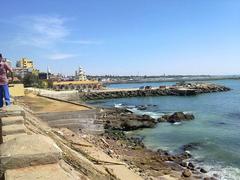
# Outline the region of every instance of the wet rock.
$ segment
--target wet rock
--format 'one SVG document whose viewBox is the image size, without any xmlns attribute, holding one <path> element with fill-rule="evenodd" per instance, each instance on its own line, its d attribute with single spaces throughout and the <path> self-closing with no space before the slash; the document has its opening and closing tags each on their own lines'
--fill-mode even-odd
<svg viewBox="0 0 240 180">
<path fill-rule="evenodd" d="M 182 171 L 183 169 L 183 167 L 182 167 L 178 164 L 174 162 L 165 162 L 165 164 L 173 170 L 176 171 Z"/>
<path fill-rule="evenodd" d="M 118 109 L 115 108 L 111 109 L 107 109 L 103 112 L 101 112 L 98 116 L 99 119 L 103 120 L 105 129 L 109 129 L 118 130 L 128 131 L 140 129 L 145 128 L 153 128 L 157 124 L 156 120 L 147 115 L 138 115 L 134 114 L 130 111 L 125 109 Z"/>
<path fill-rule="evenodd" d="M 182 173 L 182 176 L 185 177 L 189 177 L 193 174 L 192 173 L 189 169 L 185 169 Z"/>
<path fill-rule="evenodd" d="M 159 122 L 167 122 L 167 119 L 163 118 L 165 117 L 161 117 L 156 120 Z"/>
<path fill-rule="evenodd" d="M 190 162 L 188 165 L 188 168 L 193 170 L 195 167 L 193 164 L 193 163 Z"/>
<path fill-rule="evenodd" d="M 189 143 L 187 144 L 182 146 L 181 149 L 184 151 L 189 151 L 199 149 L 200 146 L 202 146 L 202 143 L 196 142 L 191 142 L 193 143 Z"/>
<path fill-rule="evenodd" d="M 192 120 L 194 119 L 194 115 L 189 113 L 177 112 L 174 113 L 170 115 L 163 115 L 160 119 L 159 117 L 158 122 L 163 122 L 168 121 L 166 122 L 172 123 L 184 121 Z"/>
<path fill-rule="evenodd" d="M 213 177 L 205 177 L 204 180 L 217 180 L 217 178 Z"/>
<path fill-rule="evenodd" d="M 147 110 L 147 106 L 143 105 L 139 105 L 141 106 L 137 106 L 135 107 L 139 110 Z"/>
<path fill-rule="evenodd" d="M 183 167 L 187 167 L 187 162 L 182 162 L 179 164 Z"/>
<path fill-rule="evenodd" d="M 200 171 L 202 173 L 207 173 L 207 171 L 205 169 L 201 168 Z"/>
</svg>

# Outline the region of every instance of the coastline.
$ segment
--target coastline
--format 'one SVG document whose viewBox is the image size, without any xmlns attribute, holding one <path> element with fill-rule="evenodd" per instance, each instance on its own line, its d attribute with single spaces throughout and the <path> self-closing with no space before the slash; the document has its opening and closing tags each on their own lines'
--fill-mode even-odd
<svg viewBox="0 0 240 180">
<path fill-rule="evenodd" d="M 145 146 L 143 142 L 143 137 L 128 135 L 132 133 L 131 128 L 129 130 L 116 128 L 109 122 L 112 117 L 111 114 L 110 119 L 106 116 L 105 112 L 111 111 L 109 112 L 115 111 L 117 116 L 115 120 L 121 121 L 125 120 L 122 118 L 127 111 L 123 110 L 118 110 L 115 108 L 104 108 L 98 107 L 104 117 L 105 118 L 100 118 L 105 124 L 105 133 L 101 136 L 93 136 L 92 141 L 99 147 L 109 155 L 118 159 L 119 159 L 127 164 L 129 168 L 133 170 L 145 179 L 154 179 L 168 175 L 167 176 L 178 179 L 192 178 L 193 179 L 210 179 L 214 180 L 218 178 L 217 173 L 210 177 L 206 175 L 207 171 L 203 168 L 193 163 L 194 157 L 186 150 L 192 148 L 193 145 L 185 145 L 181 153 L 175 154 L 171 154 L 170 152 L 160 149 L 156 151 L 150 149 Z M 143 127 L 140 124 L 139 128 L 135 128 L 134 130 L 148 128 L 155 128 L 152 125 Z M 139 120 L 140 117 L 133 116 Z M 142 116 L 146 120 L 146 116 Z M 147 119 L 151 121 L 151 118 L 147 118 Z M 163 122 L 159 121 L 158 124 Z M 134 121 L 134 117 L 132 120 Z"/>
<path fill-rule="evenodd" d="M 127 163 L 129 168 L 133 170 L 146 179 L 148 179 L 165 176 L 166 175 L 176 179 L 183 178 L 182 173 L 187 169 L 193 171 L 194 173 L 191 172 L 191 178 L 200 179 L 198 178 L 213 179 L 217 179 L 217 175 L 210 177 L 206 177 L 204 173 L 200 173 L 201 167 L 194 167 L 195 165 L 188 162 L 190 156 L 189 154 L 173 155 L 166 151 L 159 149 L 159 151 L 153 151 L 145 147 L 142 142 L 139 138 L 132 138 L 125 135 L 125 130 L 119 130 L 115 131 L 107 131 L 101 136 L 91 136 L 91 141 L 99 147 L 109 155 L 121 160 Z M 121 112 L 117 113 L 121 115 Z"/>
<path fill-rule="evenodd" d="M 181 77 L 177 78 L 150 78 L 144 79 L 144 78 L 140 80 L 122 80 L 107 82 L 103 83 L 107 85 L 114 84 L 123 84 L 128 83 L 126 84 L 139 83 L 150 83 L 167 82 L 174 82 L 187 81 L 191 82 L 196 81 L 203 82 L 207 81 L 222 80 L 239 80 L 240 78 L 239 76 L 224 77 L 220 77 L 216 76 L 217 77 L 206 76 L 208 77 L 189 77 L 185 78 Z"/>
<path fill-rule="evenodd" d="M 118 157 L 122 155 L 122 160 L 128 162 L 129 166 L 138 169 L 141 176 L 148 177 L 155 177 L 166 175 L 176 178 L 186 178 L 190 177 L 194 179 L 210 179 L 214 180 L 219 178 L 219 175 L 215 173 L 210 176 L 209 177 L 208 173 L 201 165 L 195 164 L 195 160 L 189 152 L 188 150 L 194 149 L 196 144 L 183 144 L 183 148 L 181 153 L 176 154 L 172 154 L 167 151 L 162 150 L 161 148 L 156 151 L 151 150 L 144 145 L 141 137 L 137 137 L 137 138 L 126 135 L 126 129 L 113 128 L 108 119 L 105 125 L 107 125 L 106 131 L 103 136 L 105 141 L 110 145 L 111 149 L 110 153 Z M 209 93 L 227 91 L 231 89 L 224 86 L 214 85 L 212 90 L 209 86 L 199 88 L 200 92 L 199 94 L 204 93 Z M 148 128 L 154 128 L 157 123 L 167 122 L 165 121 L 159 120 L 154 125 L 150 122 L 147 127 L 145 123 L 142 127 L 140 124 L 139 128 L 129 128 L 130 131 L 133 130 Z M 119 121 L 123 120 L 122 117 L 126 112 L 118 112 L 115 114 L 118 114 L 115 121 Z M 145 121 L 147 118 L 151 122 L 151 118 L 144 116 L 143 120 Z M 99 107 L 103 112 L 104 107 Z M 124 151 L 118 150 L 124 148 Z M 127 153 L 130 156 L 126 156 Z M 102 148 L 104 149 L 104 145 Z M 112 118 L 112 116 L 109 117 Z M 132 119 L 132 117 L 129 118 Z"/>
</svg>

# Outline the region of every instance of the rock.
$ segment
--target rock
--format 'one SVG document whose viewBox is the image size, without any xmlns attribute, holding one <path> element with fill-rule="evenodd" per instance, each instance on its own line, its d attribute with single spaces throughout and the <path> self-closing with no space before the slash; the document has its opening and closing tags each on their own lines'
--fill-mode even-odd
<svg viewBox="0 0 240 180">
<path fill-rule="evenodd" d="M 189 151 L 198 149 L 201 145 L 202 147 L 202 143 L 196 142 L 191 142 L 193 143 L 189 143 L 182 146 L 181 149 L 184 151 Z"/>
<path fill-rule="evenodd" d="M 173 170 L 176 171 L 182 171 L 183 169 L 183 167 L 182 167 L 178 164 L 174 162 L 170 161 L 169 162 L 165 162 L 165 164 Z"/>
<path fill-rule="evenodd" d="M 187 162 L 181 162 L 180 165 L 184 167 L 187 167 Z"/>
<path fill-rule="evenodd" d="M 180 112 L 176 112 L 170 115 L 163 115 L 160 119 L 159 117 L 158 122 L 162 122 L 166 121 L 172 123 L 184 121 L 190 120 L 194 119 L 194 115 L 192 114 Z"/>
<path fill-rule="evenodd" d="M 182 173 L 182 176 L 185 177 L 189 177 L 193 174 L 192 173 L 189 169 L 185 169 Z"/>
<path fill-rule="evenodd" d="M 137 109 L 140 110 L 147 110 L 147 106 L 141 105 L 140 106 L 136 106 Z"/>
<path fill-rule="evenodd" d="M 188 165 L 188 168 L 192 170 L 196 167 L 193 165 L 194 164 L 190 162 Z"/>
<path fill-rule="evenodd" d="M 105 123 L 104 125 L 105 129 L 109 129 L 118 130 L 128 131 L 140 129 L 145 128 L 153 128 L 157 124 L 156 120 L 147 115 L 137 115 L 132 113 L 127 110 L 123 109 L 108 109 L 104 112 L 105 114 L 104 118 L 100 113 L 99 118 L 101 118 L 104 122 Z"/>
<path fill-rule="evenodd" d="M 207 171 L 205 169 L 201 168 L 200 171 L 202 173 L 207 173 Z"/>
<path fill-rule="evenodd" d="M 168 120 L 166 118 L 162 117 L 161 117 L 156 120 L 159 122 L 166 122 Z"/>
<path fill-rule="evenodd" d="M 195 118 L 193 114 L 187 113 L 185 113 L 185 119 L 188 120 L 193 120 Z"/>
<path fill-rule="evenodd" d="M 217 180 L 217 178 L 213 177 L 205 177 L 204 180 Z"/>
<path fill-rule="evenodd" d="M 121 125 L 122 130 L 127 131 L 135 130 L 145 128 L 151 128 L 155 127 L 156 123 L 155 123 L 154 119 L 147 118 L 147 119 L 143 117 L 143 119 L 139 118 L 141 119 L 129 119 L 124 121 Z"/>
</svg>

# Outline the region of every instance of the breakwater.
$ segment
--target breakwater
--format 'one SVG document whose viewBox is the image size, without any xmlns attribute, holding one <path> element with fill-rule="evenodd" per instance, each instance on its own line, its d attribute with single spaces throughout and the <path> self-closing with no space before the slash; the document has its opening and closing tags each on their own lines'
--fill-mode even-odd
<svg viewBox="0 0 240 180">
<path fill-rule="evenodd" d="M 110 89 L 97 91 L 83 92 L 79 93 L 80 97 L 80 99 L 85 101 L 88 100 L 95 100 L 102 99 L 115 98 L 136 97 L 157 96 L 191 96 L 203 93 L 221 92 L 228 91 L 231 89 L 229 88 L 221 85 L 202 83 L 186 83 L 188 84 L 169 86 L 165 86 L 152 88 L 136 89 Z"/>
</svg>

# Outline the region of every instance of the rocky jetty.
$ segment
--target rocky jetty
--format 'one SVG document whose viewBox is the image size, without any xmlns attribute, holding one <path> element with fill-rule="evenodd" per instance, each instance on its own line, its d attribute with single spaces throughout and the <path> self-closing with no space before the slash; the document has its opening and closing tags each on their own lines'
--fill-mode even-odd
<svg viewBox="0 0 240 180">
<path fill-rule="evenodd" d="M 205 93 L 222 92 L 231 90 L 230 89 L 230 88 L 220 85 L 204 83 L 185 83 L 180 85 L 166 86 L 162 86 L 153 88 L 141 89 L 122 89 L 110 90 L 106 89 L 106 90 L 95 91 L 85 92 L 81 92 L 79 93 L 80 99 L 84 101 L 91 100 L 104 99 L 111 98 L 115 98 L 136 97 L 157 96 L 190 96 Z"/>
</svg>

